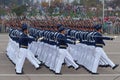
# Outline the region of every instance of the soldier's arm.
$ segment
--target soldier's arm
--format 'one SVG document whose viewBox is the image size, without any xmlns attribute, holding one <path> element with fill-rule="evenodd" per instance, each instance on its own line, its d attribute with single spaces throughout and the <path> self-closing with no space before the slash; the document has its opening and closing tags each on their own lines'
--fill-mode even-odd
<svg viewBox="0 0 120 80">
<path fill-rule="evenodd" d="M 94 36 L 94 38 L 97 38 L 105 40 L 112 40 L 115 39 L 111 37 L 99 36 Z"/>
</svg>

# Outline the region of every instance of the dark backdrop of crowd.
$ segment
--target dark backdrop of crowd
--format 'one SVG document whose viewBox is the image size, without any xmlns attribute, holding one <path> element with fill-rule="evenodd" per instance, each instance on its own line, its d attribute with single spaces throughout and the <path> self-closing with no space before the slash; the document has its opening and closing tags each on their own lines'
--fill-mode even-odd
<svg viewBox="0 0 120 80">
<path fill-rule="evenodd" d="M 103 20 L 102 13 L 102 2 L 99 0 L 93 0 L 92 2 L 89 0 L 80 0 L 80 3 L 79 0 L 75 0 L 71 3 L 67 2 L 60 2 L 63 0 L 55 0 L 49 3 L 44 1 L 41 3 L 38 2 L 34 3 L 33 0 L 14 0 L 14 3 L 13 0 L 0 0 L 0 32 L 7 32 L 10 26 L 11 27 L 20 27 L 20 24 L 25 20 L 29 23 L 29 25 L 33 27 L 50 26 L 52 27 L 57 25 L 58 24 L 63 24 L 65 28 L 66 27 L 71 26 L 74 28 L 79 27 L 90 27 L 95 25 L 96 24 L 102 24 L 103 26 L 103 33 L 110 34 L 119 34 L 120 32 L 120 19 L 119 14 L 120 8 L 119 4 L 118 4 L 120 0 L 113 0 L 105 1 L 105 17 Z M 22 16 L 24 16 L 27 18 L 25 19 L 23 19 Z M 113 2 L 114 4 L 114 5 L 112 4 Z M 45 17 L 46 16 L 48 17 Z"/>
</svg>

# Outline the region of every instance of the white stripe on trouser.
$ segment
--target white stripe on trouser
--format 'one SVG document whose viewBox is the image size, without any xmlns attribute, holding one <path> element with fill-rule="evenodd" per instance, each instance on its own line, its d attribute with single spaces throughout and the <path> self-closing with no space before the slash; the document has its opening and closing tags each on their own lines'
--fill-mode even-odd
<svg viewBox="0 0 120 80">
<path fill-rule="evenodd" d="M 26 57 L 35 67 L 36 69 L 37 67 L 38 69 L 39 65 L 34 58 L 34 56 L 30 54 L 32 54 L 32 52 L 30 50 L 22 48 L 20 48 L 20 54 L 19 52 L 18 57 L 16 65 L 16 71 L 17 73 L 21 73 L 22 72 L 22 68 Z"/>
<path fill-rule="evenodd" d="M 105 66 L 103 65 L 108 65 L 108 64 L 104 59 L 102 56 L 100 59 L 99 65 Z"/>
</svg>

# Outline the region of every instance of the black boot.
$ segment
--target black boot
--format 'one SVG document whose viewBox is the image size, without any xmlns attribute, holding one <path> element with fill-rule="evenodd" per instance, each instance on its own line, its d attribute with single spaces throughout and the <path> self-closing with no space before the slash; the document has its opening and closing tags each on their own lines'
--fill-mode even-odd
<svg viewBox="0 0 120 80">
<path fill-rule="evenodd" d="M 113 70 L 116 69 L 119 65 L 119 64 L 114 64 L 116 65 L 112 68 Z"/>
</svg>

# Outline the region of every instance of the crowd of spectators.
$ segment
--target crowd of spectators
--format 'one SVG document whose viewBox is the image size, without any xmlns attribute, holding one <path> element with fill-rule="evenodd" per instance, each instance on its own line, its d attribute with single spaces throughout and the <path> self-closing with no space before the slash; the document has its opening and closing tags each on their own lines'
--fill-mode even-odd
<svg viewBox="0 0 120 80">
<path fill-rule="evenodd" d="M 120 17 L 112 16 L 114 17 L 105 17 L 104 19 L 104 23 L 102 18 L 94 17 L 90 19 L 89 18 L 85 19 L 79 19 L 81 18 L 75 19 L 77 18 L 71 18 L 70 16 L 64 17 L 58 16 L 54 17 L 48 16 L 36 16 L 34 17 L 26 17 L 25 21 L 27 21 L 27 23 L 30 23 L 28 24 L 34 27 L 49 26 L 54 27 L 58 24 L 61 24 L 65 26 L 65 27 L 69 26 L 73 27 L 73 29 L 80 27 L 92 27 L 97 24 L 102 24 L 103 26 L 103 33 L 110 34 L 120 34 Z M 8 31 L 8 27 L 20 27 L 20 25 L 22 22 L 24 18 L 25 17 L 19 17 L 18 19 L 18 17 L 13 19 L 12 18 L 8 20 L 7 18 L 7 20 L 3 19 L 0 19 L 0 32 L 1 32 L 3 28 L 2 27 L 4 24 L 4 31 L 6 32 Z"/>
</svg>

